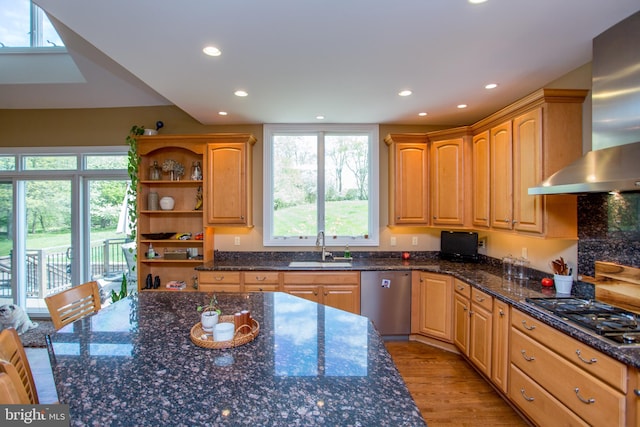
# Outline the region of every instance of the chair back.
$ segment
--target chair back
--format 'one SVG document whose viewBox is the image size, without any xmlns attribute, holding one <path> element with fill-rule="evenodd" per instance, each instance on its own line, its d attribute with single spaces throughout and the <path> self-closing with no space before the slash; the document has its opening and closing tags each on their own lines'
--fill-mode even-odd
<svg viewBox="0 0 640 427">
<path fill-rule="evenodd" d="M 0 357 L 8 362 L 15 367 L 31 404 L 38 404 L 39 401 L 32 373 L 24 348 L 16 330 L 13 328 L 8 328 L 0 332 Z"/>
<path fill-rule="evenodd" d="M 9 403 L 26 404 L 30 404 L 32 403 L 28 395 L 25 387 L 15 366 L 14 366 L 8 361 L 0 359 L 0 375 L 6 375 L 10 380 L 12 384 L 13 390 L 11 390 L 11 387 L 6 387 L 7 399 L 14 400 L 17 398 L 18 402 L 11 402 Z M 5 396 L 3 395 L 0 399 L 4 400 Z M 0 390 L 0 394 L 2 394 L 4 390 Z"/>
<path fill-rule="evenodd" d="M 97 281 L 91 281 L 71 288 L 45 298 L 45 301 L 51 316 L 54 327 L 57 330 L 68 324 L 99 311 L 101 307 L 99 287 Z"/>
<path fill-rule="evenodd" d="M 23 404 L 20 396 L 14 385 L 13 381 L 7 373 L 2 372 L 0 375 L 0 404 Z"/>
</svg>

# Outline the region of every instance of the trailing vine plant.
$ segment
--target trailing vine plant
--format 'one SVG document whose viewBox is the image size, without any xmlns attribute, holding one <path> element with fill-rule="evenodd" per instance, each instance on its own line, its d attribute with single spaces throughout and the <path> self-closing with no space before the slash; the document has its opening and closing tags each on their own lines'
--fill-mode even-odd
<svg viewBox="0 0 640 427">
<path fill-rule="evenodd" d="M 137 148 L 137 137 L 144 134 L 144 126 L 134 125 L 130 130 L 126 140 L 129 147 L 128 156 L 128 173 L 130 180 L 130 185 L 127 192 L 128 208 L 128 213 L 130 229 L 130 233 L 129 238 L 135 242 L 137 229 L 137 192 L 139 181 L 139 168 L 141 160 Z"/>
</svg>

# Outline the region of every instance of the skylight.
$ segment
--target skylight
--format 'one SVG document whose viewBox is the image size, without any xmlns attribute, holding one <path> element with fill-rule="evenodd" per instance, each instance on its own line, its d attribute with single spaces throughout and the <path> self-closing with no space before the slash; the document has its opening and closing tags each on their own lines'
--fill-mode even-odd
<svg viewBox="0 0 640 427">
<path fill-rule="evenodd" d="M 58 34 L 45 13 L 37 6 L 29 0 L 0 0 L 0 49 L 5 48 L 31 48 L 64 47 L 64 43 Z"/>
</svg>

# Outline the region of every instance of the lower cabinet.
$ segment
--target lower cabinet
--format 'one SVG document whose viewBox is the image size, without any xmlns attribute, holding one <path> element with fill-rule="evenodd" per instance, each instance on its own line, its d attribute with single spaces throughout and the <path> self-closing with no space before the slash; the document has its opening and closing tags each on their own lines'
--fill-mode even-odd
<svg viewBox="0 0 640 427">
<path fill-rule="evenodd" d="M 453 277 L 446 275 L 424 272 L 420 272 L 418 278 L 417 286 L 412 286 L 412 299 L 418 302 L 419 314 L 416 321 L 412 322 L 412 333 L 418 333 L 450 343 L 453 342 L 453 317 L 452 312 L 453 290 Z"/>
<path fill-rule="evenodd" d="M 198 276 L 198 289 L 203 292 L 241 292 L 241 272 L 219 271 L 199 271 Z"/>
<path fill-rule="evenodd" d="M 572 424 L 579 425 L 584 423 L 595 426 L 620 426 L 627 425 L 626 403 L 627 383 L 627 366 L 594 349 L 575 340 L 519 311 L 514 309 L 512 313 L 512 321 L 510 351 L 510 372 L 514 375 L 510 382 L 508 396 L 538 425 L 560 425 L 560 419 L 573 419 L 577 417 L 583 421 Z M 547 405 L 549 413 L 540 410 L 533 403 L 537 400 L 542 401 L 541 405 Z"/>
<path fill-rule="evenodd" d="M 247 271 L 243 272 L 244 286 L 244 292 L 265 292 L 278 291 L 280 288 L 280 284 L 282 273 L 275 271 Z"/>
<path fill-rule="evenodd" d="M 360 272 L 283 272 L 283 291 L 315 302 L 357 314 L 360 314 Z"/>
<path fill-rule="evenodd" d="M 505 395 L 508 391 L 509 353 L 510 312 L 510 305 L 504 302 L 494 298 L 493 305 L 493 318 L 491 354 L 491 380 Z"/>
</svg>

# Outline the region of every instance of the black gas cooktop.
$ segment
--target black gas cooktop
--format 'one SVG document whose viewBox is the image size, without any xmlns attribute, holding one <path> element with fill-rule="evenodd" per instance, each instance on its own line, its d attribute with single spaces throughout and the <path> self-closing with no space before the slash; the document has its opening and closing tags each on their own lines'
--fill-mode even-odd
<svg viewBox="0 0 640 427">
<path fill-rule="evenodd" d="M 568 298 L 526 298 L 527 302 L 569 321 L 573 322 L 600 336 L 604 337 L 619 345 L 640 345 L 640 317 L 634 313 L 599 301 L 566 297 Z"/>
</svg>

